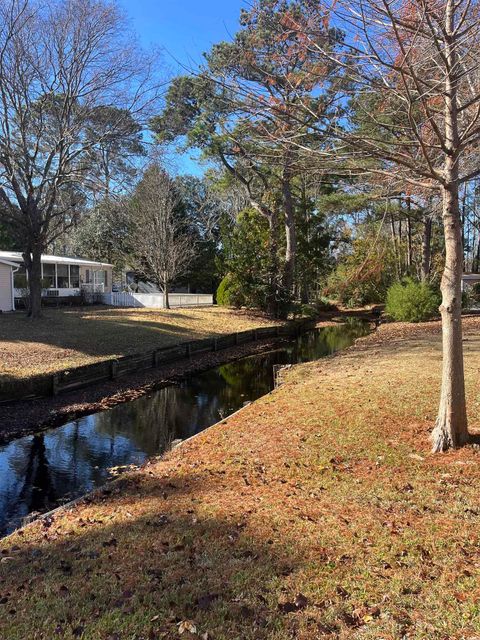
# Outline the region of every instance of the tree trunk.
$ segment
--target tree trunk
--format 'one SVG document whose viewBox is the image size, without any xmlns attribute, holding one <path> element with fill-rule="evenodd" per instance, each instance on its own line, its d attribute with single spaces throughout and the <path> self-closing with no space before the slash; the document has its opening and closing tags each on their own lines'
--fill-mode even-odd
<svg viewBox="0 0 480 640">
<path fill-rule="evenodd" d="M 32 320 L 41 317 L 41 296 L 42 292 L 41 269 L 41 249 L 36 244 L 31 251 L 24 252 L 23 256 L 28 278 L 29 296 L 29 304 L 27 314 Z"/>
<path fill-rule="evenodd" d="M 439 411 L 435 428 L 432 435 L 433 451 L 438 452 L 464 445 L 468 439 L 468 431 L 465 394 L 461 316 L 461 278 L 463 270 L 463 249 L 461 239 L 461 231 L 458 196 L 458 184 L 443 189 L 443 215 L 445 234 L 446 262 L 441 284 L 442 302 L 440 309 L 442 318 L 443 358 L 442 383 Z"/>
<path fill-rule="evenodd" d="M 407 260 L 407 265 L 408 275 L 412 275 L 413 257 L 412 227 L 411 212 L 411 198 L 407 197 L 406 201 L 407 207 Z"/>
<path fill-rule="evenodd" d="M 425 218 L 424 223 L 423 233 L 422 240 L 422 255 L 421 278 L 422 282 L 428 282 L 430 274 L 431 250 L 432 226 L 432 219 L 430 215 Z"/>
<path fill-rule="evenodd" d="M 282 185 L 283 199 L 285 222 L 286 245 L 283 284 L 287 293 L 292 294 L 295 274 L 296 244 L 295 212 L 291 190 L 290 179 L 288 170 L 285 170 L 284 179 Z"/>
<path fill-rule="evenodd" d="M 433 451 L 437 452 L 462 446 L 469 440 L 465 392 L 461 314 L 461 281 L 464 261 L 459 200 L 459 152 L 460 148 L 458 102 L 458 44 L 455 40 L 456 29 L 455 22 L 455 0 L 447 0 L 445 9 L 446 25 L 445 51 L 447 64 L 447 72 L 445 80 L 445 137 L 446 149 L 443 176 L 444 182 L 442 186 L 443 210 L 443 222 L 445 241 L 445 267 L 441 282 L 442 302 L 440 309 L 442 317 L 443 360 L 441 393 L 438 417 L 432 435 Z"/>
<path fill-rule="evenodd" d="M 309 304 L 310 300 L 309 291 L 309 284 L 305 278 L 302 279 L 301 288 L 301 292 L 300 297 L 302 305 L 303 304 Z"/>
<path fill-rule="evenodd" d="M 477 241 L 476 248 L 475 257 L 472 263 L 472 272 L 474 273 L 478 273 L 480 268 L 480 237 Z"/>
<path fill-rule="evenodd" d="M 278 258 L 279 232 L 278 217 L 276 211 L 272 211 L 268 217 L 269 229 L 269 262 L 269 287 L 267 305 L 267 313 L 277 318 L 278 312 L 278 273 L 279 269 Z"/>
<path fill-rule="evenodd" d="M 167 281 L 164 286 L 163 305 L 164 309 L 170 309 L 169 294 L 169 285 Z"/>
<path fill-rule="evenodd" d="M 402 276 L 401 271 L 401 262 L 398 248 L 397 243 L 397 239 L 395 227 L 395 222 L 394 217 L 392 212 L 390 215 L 390 222 L 391 234 L 393 246 L 394 251 L 397 274 L 398 279 L 400 280 Z"/>
<path fill-rule="evenodd" d="M 462 247 L 469 249 L 470 244 L 469 229 L 467 229 L 467 239 L 465 236 L 465 229 L 467 220 L 466 217 L 466 200 L 467 188 L 464 184 L 464 189 L 460 211 L 461 226 L 462 240 Z"/>
</svg>

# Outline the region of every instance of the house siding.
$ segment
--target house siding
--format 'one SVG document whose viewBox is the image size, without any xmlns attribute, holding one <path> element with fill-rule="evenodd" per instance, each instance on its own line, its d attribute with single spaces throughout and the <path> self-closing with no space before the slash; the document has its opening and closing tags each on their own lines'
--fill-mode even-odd
<svg viewBox="0 0 480 640">
<path fill-rule="evenodd" d="M 0 311 L 13 311 L 12 289 L 11 278 L 12 268 L 8 265 L 0 263 Z"/>
</svg>

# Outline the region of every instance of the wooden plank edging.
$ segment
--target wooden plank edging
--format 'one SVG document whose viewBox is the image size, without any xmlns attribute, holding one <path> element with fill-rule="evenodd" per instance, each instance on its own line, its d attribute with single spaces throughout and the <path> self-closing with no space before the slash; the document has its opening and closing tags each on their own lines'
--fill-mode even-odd
<svg viewBox="0 0 480 640">
<path fill-rule="evenodd" d="M 180 360 L 204 353 L 221 351 L 239 345 L 247 344 L 259 340 L 283 336 L 298 335 L 299 331 L 307 326 L 315 326 L 316 321 L 309 319 L 304 319 L 299 321 L 291 321 L 283 325 L 274 325 L 267 327 L 259 327 L 249 330 L 172 344 L 139 353 L 126 355 L 96 362 L 42 376 L 30 381 L 28 385 L 28 394 L 22 394 L 9 398 L 2 399 L 2 404 L 29 399 L 41 398 L 60 395 L 64 392 L 79 390 L 94 384 L 114 380 L 127 375 L 141 371 L 147 371 L 175 361 Z M 48 393 L 43 392 L 48 389 Z"/>
</svg>

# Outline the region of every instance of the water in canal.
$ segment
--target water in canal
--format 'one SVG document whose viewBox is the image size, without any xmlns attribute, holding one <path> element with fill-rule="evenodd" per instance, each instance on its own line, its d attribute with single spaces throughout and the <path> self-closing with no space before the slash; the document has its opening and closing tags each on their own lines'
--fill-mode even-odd
<svg viewBox="0 0 480 640">
<path fill-rule="evenodd" d="M 173 440 L 188 438 L 270 391 L 273 387 L 273 365 L 304 362 L 320 358 L 351 345 L 355 339 L 369 331 L 369 324 L 350 318 L 343 324 L 311 331 L 271 351 L 239 360 L 190 377 L 180 384 L 163 388 L 139 399 L 96 414 L 81 418 L 35 436 L 22 437 L 0 448 L 0 534 L 4 535 L 19 525 L 24 517 L 33 512 L 44 512 L 105 482 L 109 478 L 113 467 L 142 463 L 148 458 L 164 451 Z"/>
</svg>

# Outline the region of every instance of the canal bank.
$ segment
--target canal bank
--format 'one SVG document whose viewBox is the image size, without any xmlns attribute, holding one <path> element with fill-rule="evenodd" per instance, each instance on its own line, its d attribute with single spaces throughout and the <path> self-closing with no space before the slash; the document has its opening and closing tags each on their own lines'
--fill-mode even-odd
<svg viewBox="0 0 480 640">
<path fill-rule="evenodd" d="M 41 432 L 62 424 L 71 419 L 80 418 L 96 412 L 110 409 L 118 405 L 135 400 L 155 390 L 165 386 L 178 383 L 183 377 L 204 371 L 215 366 L 268 350 L 284 338 L 275 338 L 233 347 L 220 352 L 199 354 L 158 368 L 133 374 L 123 378 L 108 381 L 76 391 L 67 393 L 60 396 L 21 401 L 8 405 L 0 405 L 0 444 L 5 444 L 18 437 Z"/>
<path fill-rule="evenodd" d="M 274 385 L 274 368 L 288 364 L 295 364 L 330 355 L 353 344 L 355 340 L 370 330 L 368 323 L 352 319 L 327 327 L 300 332 L 296 338 L 263 346 L 269 348 L 205 371 L 184 376 L 176 383 L 149 390 L 147 394 L 99 412 L 69 421 L 62 425 L 35 435 L 18 438 L 0 448 L 0 530 L 4 533 L 16 526 L 31 512 L 42 512 L 102 484 L 116 473 L 134 465 L 141 465 L 149 458 L 163 453 L 175 439 L 185 440 L 271 391 Z"/>
<path fill-rule="evenodd" d="M 18 437 L 43 431 L 62 424 L 68 420 L 85 416 L 100 411 L 109 409 L 117 405 L 137 399 L 156 389 L 179 382 L 186 376 L 201 372 L 225 363 L 268 350 L 286 338 L 285 336 L 257 340 L 214 352 L 204 352 L 150 369 L 132 373 L 125 377 L 107 380 L 88 387 L 56 396 L 20 401 L 10 404 L 0 404 L 0 445 L 5 444 Z M 379 316 L 366 310 L 358 310 L 354 312 L 343 312 L 329 313 L 317 321 L 317 326 L 340 322 L 346 317 L 353 317 L 370 322 L 376 322 Z M 296 325 L 301 326 L 302 320 Z"/>
</svg>

